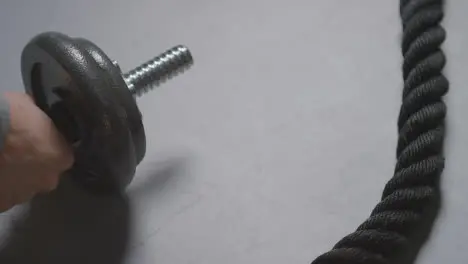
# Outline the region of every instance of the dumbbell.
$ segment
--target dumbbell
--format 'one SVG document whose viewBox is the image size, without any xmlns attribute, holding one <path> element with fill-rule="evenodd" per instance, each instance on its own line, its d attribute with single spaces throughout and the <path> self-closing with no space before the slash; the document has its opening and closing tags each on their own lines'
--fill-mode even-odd
<svg viewBox="0 0 468 264">
<path fill-rule="evenodd" d="M 123 75 L 117 62 L 113 61 L 96 45 L 87 39 L 75 38 L 56 32 L 46 32 L 33 37 L 23 50 L 21 57 L 22 77 L 26 92 L 31 95 L 38 107 L 48 115 L 73 148 L 75 153 L 75 163 L 69 172 L 72 177 L 89 190 L 103 192 L 124 190 L 134 177 L 137 165 L 143 160 L 146 150 L 146 138 L 141 114 L 136 103 L 135 98 L 186 70 L 194 63 L 190 52 L 185 46 L 179 45 L 172 48 Z"/>
</svg>

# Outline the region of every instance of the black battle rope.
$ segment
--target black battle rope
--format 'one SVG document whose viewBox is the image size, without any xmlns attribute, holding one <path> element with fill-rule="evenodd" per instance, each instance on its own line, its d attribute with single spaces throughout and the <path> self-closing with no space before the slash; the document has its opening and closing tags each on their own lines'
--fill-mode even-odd
<svg viewBox="0 0 468 264">
<path fill-rule="evenodd" d="M 430 209 L 438 200 L 439 177 L 444 167 L 443 145 L 444 135 L 444 122 L 447 108 L 441 98 L 448 92 L 449 83 L 442 73 L 446 58 L 440 48 L 445 38 L 445 31 L 440 25 L 443 15 L 443 0 L 400 0 L 400 13 L 403 27 L 402 52 L 404 57 L 403 68 L 404 83 L 402 104 L 398 121 L 399 136 L 397 150 L 397 161 L 393 178 L 386 184 L 380 203 L 375 207 L 370 216 L 355 232 L 347 236 L 337 243 L 332 250 L 318 257 L 312 264 L 367 264 L 396 263 L 395 257 L 410 250 L 415 232 L 428 216 Z"/>
</svg>

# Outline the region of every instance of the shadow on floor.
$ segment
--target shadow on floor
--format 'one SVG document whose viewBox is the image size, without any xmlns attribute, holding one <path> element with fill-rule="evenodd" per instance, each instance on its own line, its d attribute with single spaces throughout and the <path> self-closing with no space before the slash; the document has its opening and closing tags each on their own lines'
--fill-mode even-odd
<svg viewBox="0 0 468 264">
<path fill-rule="evenodd" d="M 49 194 L 36 197 L 30 203 L 28 212 L 13 224 L 13 229 L 0 250 L 0 263 L 5 264 L 13 263 L 17 264 L 36 263 L 61 264 L 65 263 L 70 264 L 123 264 L 129 242 L 131 219 L 130 205 L 128 197 L 124 194 L 106 195 L 94 195 L 79 187 L 70 177 L 64 176 L 57 190 Z M 163 164 L 158 164 L 159 168 L 155 171 L 144 185 L 138 187 L 133 191 L 146 193 L 156 189 L 174 175 L 178 165 L 176 162 L 167 167 Z"/>
<path fill-rule="evenodd" d="M 60 187 L 53 193 L 35 198 L 30 204 L 29 211 L 24 217 L 15 223 L 7 242 L 0 252 L 0 263 L 48 263 L 52 264 L 65 263 L 88 263 L 117 264 L 121 263 L 128 239 L 130 222 L 129 203 L 127 197 L 123 195 L 101 196 L 95 196 L 83 190 L 68 177 L 64 177 Z"/>
</svg>

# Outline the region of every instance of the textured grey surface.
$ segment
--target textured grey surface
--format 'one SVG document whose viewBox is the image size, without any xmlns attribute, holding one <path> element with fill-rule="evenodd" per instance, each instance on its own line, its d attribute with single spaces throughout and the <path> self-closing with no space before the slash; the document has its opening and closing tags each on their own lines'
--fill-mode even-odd
<svg viewBox="0 0 468 264">
<path fill-rule="evenodd" d="M 354 229 L 367 217 L 379 198 L 384 185 L 393 172 L 396 142 L 396 121 L 399 109 L 402 83 L 400 65 L 398 1 L 292 0 L 233 0 L 111 1 L 5 0 L 0 3 L 0 89 L 22 89 L 19 67 L 19 56 L 24 44 L 35 34 L 49 29 L 91 39 L 117 60 L 125 70 L 176 44 L 186 44 L 196 57 L 192 71 L 139 99 L 148 135 L 148 153 L 125 197 L 120 199 L 92 197 L 65 182 L 57 192 L 15 209 L 0 216 L 1 259 L 6 263 L 233 263 L 308 263 Z M 444 47 L 448 57 L 446 73 L 451 82 L 451 90 L 446 100 L 449 108 L 446 168 L 443 179 L 443 207 L 430 240 L 421 253 L 418 263 L 464 262 L 468 257 L 468 232 L 464 228 L 468 212 L 466 188 L 468 129 L 466 122 L 467 105 L 468 21 L 465 16 L 468 4 L 465 0 L 453 0 L 448 2 L 445 23 L 449 37 Z"/>
</svg>

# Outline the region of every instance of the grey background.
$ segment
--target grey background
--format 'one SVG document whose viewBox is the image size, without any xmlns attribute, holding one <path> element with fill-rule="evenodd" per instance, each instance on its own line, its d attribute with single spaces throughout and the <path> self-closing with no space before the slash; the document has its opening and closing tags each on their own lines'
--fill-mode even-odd
<svg viewBox="0 0 468 264">
<path fill-rule="evenodd" d="M 19 59 L 22 48 L 34 34 L 50 30 L 87 38 L 95 42 L 127 69 L 176 44 L 186 44 L 196 57 L 194 69 L 138 100 L 143 113 L 148 137 L 148 153 L 126 195 L 119 198 L 93 197 L 65 181 L 58 191 L 10 211 L 0 216 L 1 259 L 6 263 L 226 263 L 308 263 L 354 229 L 366 218 L 380 197 L 383 186 L 393 172 L 396 142 L 396 123 L 401 97 L 401 56 L 399 46 L 400 28 L 398 1 L 346 0 L 241 0 L 101 1 L 42 0 L 2 0 L 0 4 L 0 89 L 22 90 Z M 451 82 L 451 90 L 446 99 L 449 109 L 446 151 L 447 165 L 442 182 L 443 206 L 430 240 L 421 252 L 418 263 L 464 262 L 468 259 L 466 221 L 468 210 L 466 204 L 468 127 L 466 121 L 468 46 L 468 1 L 447 1 L 445 22 L 448 38 L 444 46 L 448 59 L 446 73 Z"/>
</svg>

